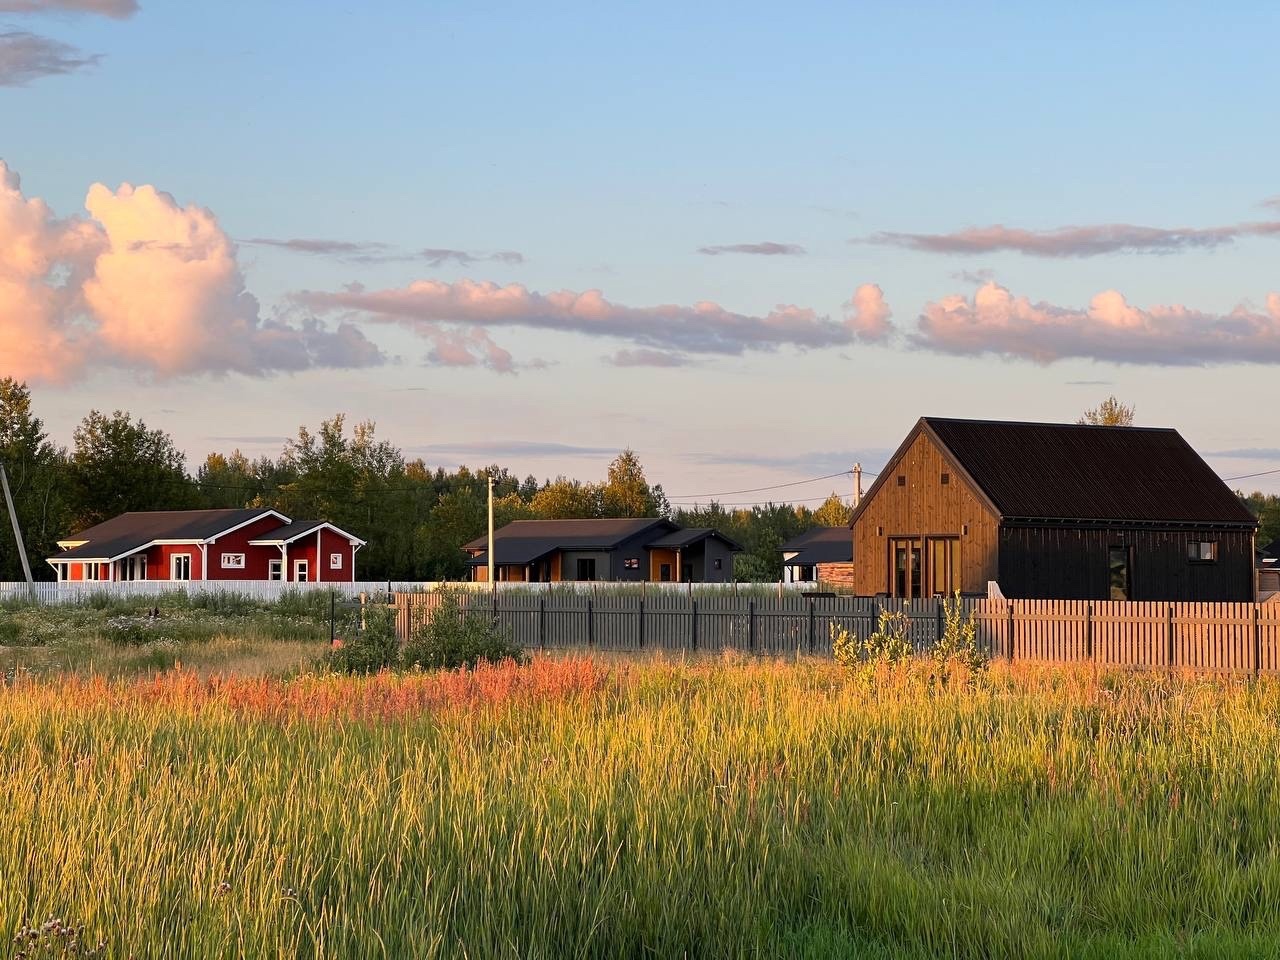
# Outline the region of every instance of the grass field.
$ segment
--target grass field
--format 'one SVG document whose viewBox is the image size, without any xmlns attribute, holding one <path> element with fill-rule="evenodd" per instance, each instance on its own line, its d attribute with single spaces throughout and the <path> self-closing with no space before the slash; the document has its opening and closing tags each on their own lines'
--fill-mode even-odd
<svg viewBox="0 0 1280 960">
<path fill-rule="evenodd" d="M 868 670 L 741 660 L 629 663 L 537 658 L 529 667 L 484 667 L 473 674 L 219 679 L 174 672 L 151 679 L 13 678 L 0 691 L 0 926 L 11 935 L 53 916 L 79 929 L 79 944 L 111 957 L 1096 956 L 1275 956 L 1280 950 L 1280 856 L 1275 833 L 1280 807 L 1280 686 L 1149 675 L 1110 677 L 1024 667 L 936 684 L 925 664 Z M 69 935 L 48 931 L 24 942 L 27 956 L 65 956 Z"/>
</svg>

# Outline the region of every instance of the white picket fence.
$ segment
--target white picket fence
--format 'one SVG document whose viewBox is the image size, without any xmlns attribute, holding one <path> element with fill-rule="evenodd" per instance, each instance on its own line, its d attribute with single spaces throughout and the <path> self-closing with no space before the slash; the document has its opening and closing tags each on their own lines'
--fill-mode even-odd
<svg viewBox="0 0 1280 960">
<path fill-rule="evenodd" d="M 156 597 L 179 593 L 189 595 L 232 594 L 263 602 L 276 602 L 284 595 L 302 591 L 335 591 L 339 597 L 355 598 L 361 594 L 427 592 L 443 587 L 489 592 L 489 584 L 468 582 L 400 581 L 314 582 L 308 583 L 247 580 L 194 581 L 136 581 L 38 582 L 32 585 L 22 582 L 0 582 L 0 601 L 33 599 L 41 604 L 70 604 L 86 602 L 97 595 L 114 599 Z M 565 582 L 550 584 L 500 582 L 496 585 L 499 593 L 540 591 L 588 594 L 619 592 L 637 592 L 667 594 L 698 592 L 733 593 L 764 588 L 778 591 L 779 596 L 817 588 L 816 583 L 756 584 Z"/>
</svg>

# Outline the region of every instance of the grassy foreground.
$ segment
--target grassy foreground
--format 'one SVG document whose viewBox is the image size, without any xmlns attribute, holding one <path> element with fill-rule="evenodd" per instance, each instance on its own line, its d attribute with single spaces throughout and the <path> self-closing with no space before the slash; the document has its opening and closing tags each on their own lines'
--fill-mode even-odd
<svg viewBox="0 0 1280 960">
<path fill-rule="evenodd" d="M 103 957 L 248 957 L 1095 956 L 1273 956 L 1280 952 L 1280 775 L 1280 682 L 1241 683 L 1150 675 L 1106 676 L 1022 667 L 938 686 L 922 664 L 859 672 L 827 663 L 704 662 L 611 664 L 538 658 L 529 667 L 484 667 L 471 674 L 225 680 L 172 672 L 152 680 L 17 679 L 0 688 L 0 929 L 10 938 L 28 922 L 58 916 Z M 64 956 L 69 937 L 46 933 L 26 942 L 29 956 Z"/>
</svg>

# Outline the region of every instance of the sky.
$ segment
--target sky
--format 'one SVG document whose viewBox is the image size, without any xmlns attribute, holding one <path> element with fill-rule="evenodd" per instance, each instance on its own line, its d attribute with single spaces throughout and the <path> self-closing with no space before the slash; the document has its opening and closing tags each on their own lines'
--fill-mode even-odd
<svg viewBox="0 0 1280 960">
<path fill-rule="evenodd" d="M 1280 140 L 1273 47 L 1280 10 L 1269 4 L 939 4 L 260 3 L 135 0 L 0 0 L 0 373 L 25 379 L 54 438 L 64 444 L 88 409 L 124 409 L 171 433 L 194 465 L 210 451 L 276 454 L 298 428 L 342 411 L 433 466 L 500 462 L 521 475 L 601 478 L 613 453 L 629 445 L 675 501 L 819 500 L 847 478 L 734 494 L 844 471 L 855 461 L 876 470 L 921 415 L 1071 421 L 1112 393 L 1136 407 L 1138 424 L 1177 427 L 1224 478 L 1280 469 L 1272 385 L 1280 354 Z M 1280 492 L 1280 472 L 1232 485 Z"/>
</svg>

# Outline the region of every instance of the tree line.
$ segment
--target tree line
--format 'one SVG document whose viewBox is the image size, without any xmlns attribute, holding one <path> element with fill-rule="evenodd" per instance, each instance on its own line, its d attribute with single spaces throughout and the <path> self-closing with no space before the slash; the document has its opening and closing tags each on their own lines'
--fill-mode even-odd
<svg viewBox="0 0 1280 960">
<path fill-rule="evenodd" d="M 325 519 L 369 542 L 357 555 L 358 579 L 448 580 L 466 577 L 463 544 L 485 533 L 487 522 L 487 480 L 494 477 L 496 525 L 516 520 L 662 516 L 686 526 L 713 526 L 745 547 L 734 566 L 740 580 L 777 581 L 782 575 L 780 544 L 813 526 L 848 524 L 850 509 L 834 492 L 818 509 L 779 503 L 731 510 L 713 502 L 704 508 L 672 508 L 660 485 L 650 483 L 635 452 L 623 449 L 608 466 L 602 480 L 520 478 L 499 464 L 448 471 L 405 456 L 400 448 L 378 437 L 373 421 L 348 425 L 342 414 L 323 421 L 315 431 L 303 425 L 277 456 L 248 457 L 239 451 L 209 453 L 193 472 L 170 435 L 124 412 L 90 411 L 75 428 L 69 449 L 54 444 L 33 408 L 30 391 L 23 382 L 0 378 L 0 462 L 6 464 L 33 571 L 39 579 L 53 576 L 43 559 L 58 552 L 57 541 L 126 511 L 265 507 L 297 519 Z M 20 561 L 6 522 L 0 530 L 0 581 L 22 579 Z"/>
</svg>

